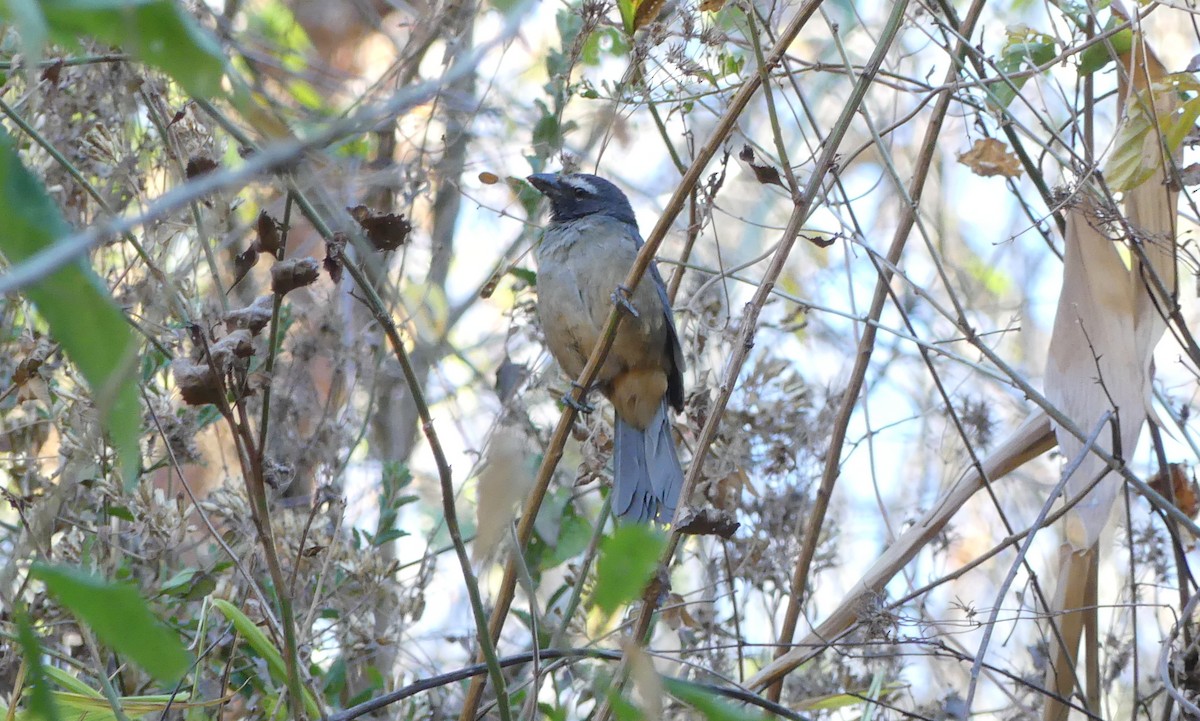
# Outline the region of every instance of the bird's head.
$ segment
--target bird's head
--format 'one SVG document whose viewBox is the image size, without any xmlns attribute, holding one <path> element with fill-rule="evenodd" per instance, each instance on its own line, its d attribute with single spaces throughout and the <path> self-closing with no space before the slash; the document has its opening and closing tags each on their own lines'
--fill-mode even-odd
<svg viewBox="0 0 1200 721">
<path fill-rule="evenodd" d="M 636 225 L 636 219 L 628 199 L 622 191 L 610 182 L 595 175 L 578 173 L 570 174 L 544 173 L 529 176 L 528 181 L 550 200 L 552 220 L 559 223 L 599 214 L 606 215 Z"/>
</svg>

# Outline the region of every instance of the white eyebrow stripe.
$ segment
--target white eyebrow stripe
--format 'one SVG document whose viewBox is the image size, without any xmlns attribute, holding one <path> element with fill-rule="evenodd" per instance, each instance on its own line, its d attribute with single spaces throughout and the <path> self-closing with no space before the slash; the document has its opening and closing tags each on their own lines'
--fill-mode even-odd
<svg viewBox="0 0 1200 721">
<path fill-rule="evenodd" d="M 569 176 L 565 178 L 565 182 L 569 185 L 591 195 L 597 194 L 597 190 L 594 185 L 587 180 L 577 176 Z"/>
</svg>

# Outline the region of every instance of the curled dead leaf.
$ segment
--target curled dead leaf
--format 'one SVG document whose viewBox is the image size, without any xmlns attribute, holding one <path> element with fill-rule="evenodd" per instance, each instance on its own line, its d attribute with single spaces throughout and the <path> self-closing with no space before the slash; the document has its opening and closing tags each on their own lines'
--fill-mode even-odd
<svg viewBox="0 0 1200 721">
<path fill-rule="evenodd" d="M 479 297 L 486 300 L 492 296 L 503 276 L 503 271 L 497 268 L 480 290 Z"/>
<path fill-rule="evenodd" d="M 1167 498 L 1174 498 L 1175 505 L 1190 518 L 1195 518 L 1200 511 L 1200 489 L 1198 489 L 1196 480 L 1188 475 L 1187 469 L 1183 464 L 1171 463 L 1167 465 L 1166 474 L 1161 470 L 1148 484 L 1151 488 Z"/>
<path fill-rule="evenodd" d="M 349 238 L 344 233 L 335 232 L 331 238 L 326 241 L 326 256 L 322 263 L 324 268 L 334 283 L 340 283 L 343 274 L 344 258 L 344 251 Z"/>
<path fill-rule="evenodd" d="M 682 627 L 697 629 L 702 625 L 690 614 L 686 601 L 680 594 L 672 592 L 668 594 L 667 600 L 663 607 L 662 615 L 664 620 L 670 628 L 677 630 Z"/>
<path fill-rule="evenodd" d="M 712 508 L 705 508 L 688 515 L 682 519 L 677 529 L 679 533 L 687 535 L 714 535 L 726 539 L 731 538 L 740 527 L 740 523 L 735 520 L 733 514 Z"/>
<path fill-rule="evenodd" d="M 975 141 L 972 149 L 957 156 L 958 162 L 970 168 L 973 173 L 982 177 L 990 177 L 998 175 L 1013 178 L 1018 177 L 1023 173 L 1018 156 L 1009 152 L 1005 144 L 993 138 L 983 138 Z"/>
<path fill-rule="evenodd" d="M 231 332 L 215 343 L 211 345 L 209 351 L 215 364 L 223 370 L 235 359 L 243 359 L 251 357 L 255 352 L 252 333 L 247 329 L 238 329 Z"/>
<path fill-rule="evenodd" d="M 41 80 L 48 82 L 52 86 L 58 86 L 60 79 L 62 70 L 66 64 L 62 58 L 58 58 L 51 64 L 46 66 L 41 73 Z"/>
<path fill-rule="evenodd" d="M 782 187 L 786 187 L 781 178 L 779 171 L 768 163 L 763 162 L 758 159 L 752 147 L 746 144 L 738 155 L 739 158 L 747 163 L 753 171 L 757 181 L 761 184 L 773 184 Z"/>
<path fill-rule="evenodd" d="M 281 245 L 280 223 L 264 210 L 258 216 L 256 225 L 257 237 L 257 243 L 259 250 L 277 256 Z"/>
<path fill-rule="evenodd" d="M 500 181 L 500 177 L 494 173 L 485 171 L 479 173 L 478 178 L 484 185 L 492 185 L 496 184 Z"/>
<path fill-rule="evenodd" d="M 188 179 L 192 179 L 199 176 L 216 170 L 219 166 L 217 162 L 208 157 L 200 154 L 189 159 L 185 168 L 185 174 Z"/>
<path fill-rule="evenodd" d="M 412 229 L 412 225 L 402 214 L 382 213 L 372 210 L 363 205 L 346 209 L 361 227 L 373 247 L 381 251 L 389 251 L 397 249 L 405 243 Z"/>
<path fill-rule="evenodd" d="M 260 255 L 259 249 L 256 240 L 244 251 L 235 257 L 234 262 L 235 277 L 232 286 L 236 286 L 249 272 L 257 263 Z"/>
<path fill-rule="evenodd" d="M 39 337 L 18 364 L 13 374 L 12 383 L 19 387 L 36 378 L 40 378 L 40 370 L 55 348 L 54 344 L 44 337 Z"/>
<path fill-rule="evenodd" d="M 273 310 L 273 296 L 264 295 L 257 298 L 251 305 L 225 313 L 224 318 L 227 332 L 232 332 L 237 329 L 245 329 L 255 336 L 269 324 Z"/>
<path fill-rule="evenodd" d="M 186 404 L 195 406 L 219 403 L 222 398 L 222 384 L 207 363 L 200 363 L 184 358 L 174 360 L 171 365 L 174 378 L 183 400 Z"/>
<path fill-rule="evenodd" d="M 315 258 L 296 258 L 279 262 L 271 268 L 272 282 L 272 291 L 278 295 L 283 295 L 298 288 L 310 285 L 319 278 L 320 265 Z"/>
<path fill-rule="evenodd" d="M 491 439 L 485 461 L 478 477 L 477 534 L 472 553 L 477 559 L 483 554 L 490 553 L 502 541 L 505 531 L 516 517 L 518 502 L 522 500 L 535 481 L 534 469 L 528 461 L 531 455 L 526 436 L 519 427 L 506 425 L 498 428 Z"/>
</svg>

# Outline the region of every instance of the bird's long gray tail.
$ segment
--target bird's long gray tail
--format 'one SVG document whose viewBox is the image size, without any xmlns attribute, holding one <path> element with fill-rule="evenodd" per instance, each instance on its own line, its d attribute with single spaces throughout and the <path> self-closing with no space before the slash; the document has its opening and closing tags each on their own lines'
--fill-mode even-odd
<svg viewBox="0 0 1200 721">
<path fill-rule="evenodd" d="M 670 522 L 674 514 L 683 482 L 683 475 L 669 421 L 667 401 L 665 397 L 647 428 L 643 431 L 618 418 L 615 429 L 613 510 L 618 518 L 640 522 L 655 520 L 664 523 Z"/>
</svg>

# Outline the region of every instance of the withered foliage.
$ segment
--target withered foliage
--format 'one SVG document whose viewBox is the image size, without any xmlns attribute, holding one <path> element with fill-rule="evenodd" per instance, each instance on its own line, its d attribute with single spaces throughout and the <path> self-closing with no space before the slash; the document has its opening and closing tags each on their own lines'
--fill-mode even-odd
<svg viewBox="0 0 1200 721">
<path fill-rule="evenodd" d="M 358 205 L 347 210 L 363 230 L 368 240 L 375 249 L 381 251 L 390 251 L 395 250 L 405 244 L 412 230 L 412 224 L 401 214 L 377 212 L 363 205 Z"/>
<path fill-rule="evenodd" d="M 480 649 L 465 578 L 478 578 L 485 615 L 495 610 L 515 533 L 549 452 L 570 380 L 548 361 L 536 309 L 538 272 L 529 252 L 546 217 L 524 177 L 532 172 L 597 171 L 627 191 L 646 240 L 738 92 L 763 79 L 672 216 L 657 254 L 686 359 L 686 406 L 672 421 L 682 462 L 696 483 L 681 512 L 674 563 L 637 591 L 657 605 L 651 655 L 621 644 L 645 607 L 636 598 L 611 617 L 598 612 L 596 549 L 620 527 L 603 514 L 613 475 L 613 410 L 596 392 L 573 423 L 536 515 L 498 650 L 624 648 L 640 692 L 624 696 L 654 719 L 693 719 L 697 710 L 660 692 L 656 673 L 733 687 L 772 660 L 785 608 L 799 599 L 798 640 L 835 609 L 843 591 L 1031 409 L 1024 383 L 1038 388 L 1048 268 L 1059 269 L 1056 213 L 1085 196 L 1076 185 L 1044 198 L 1041 189 L 1092 170 L 1052 163 L 1100 156 L 1063 145 L 1090 134 L 1058 117 L 1082 118 L 1079 64 L 1112 13 L 1060 22 L 1063 35 L 1041 43 L 1019 7 L 987 2 L 987 28 L 1011 28 L 1008 46 L 977 30 L 960 49 L 952 3 L 908 7 L 905 31 L 877 73 L 862 73 L 893 3 L 856 4 L 854 21 L 819 13 L 777 60 L 761 67 L 798 5 L 574 1 L 567 4 L 281 3 L 185 4 L 230 57 L 229 97 L 195 99 L 149 64 L 97 43 L 51 49 L 31 72 L 9 43 L 3 97 L 25 124 L 5 121 L 21 156 L 77 231 L 132 217 L 129 232 L 99 238 L 87 259 L 139 338 L 139 355 L 121 360 L 137 379 L 143 432 L 135 486 L 125 489 L 99 418 L 111 398 L 85 383 L 67 342 L 48 336 L 38 309 L 17 293 L 0 305 L 0 690 L 30 682 L 9 610 L 25 608 L 49 662 L 94 689 L 107 677 L 122 697 L 171 692 L 124 654 L 94 643 L 77 616 L 28 574 L 33 559 L 132 584 L 195 657 L 174 710 L 225 719 L 260 719 L 292 713 L 278 666 L 212 610 L 220 598 L 248 615 L 283 659 L 280 598 L 289 599 L 302 679 L 326 712 L 470 665 Z M 1050 654 L 1039 559 L 993 547 L 1037 516 L 1057 467 L 1035 464 L 938 533 L 900 574 L 853 609 L 857 624 L 784 681 L 784 704 L 813 715 L 961 718 L 987 707 L 999 718 L 1036 718 L 1041 707 L 1040 674 Z M 1163 627 L 1165 678 L 1147 672 L 1146 643 L 1110 633 L 1097 652 L 1107 708 L 1163 705 L 1164 685 L 1197 700 L 1195 618 L 1180 600 L 1195 539 L 1131 492 L 1130 527 L 1115 530 L 1102 577 L 1131 576 L 1103 586 L 1098 604 L 1124 628 Z M 1157 410 L 1177 425 L 1164 443 L 1166 472 L 1145 448 L 1125 449 L 1124 463 L 1190 518 L 1197 514 L 1190 404 L 1195 377 L 1184 302 Z M 508 666 L 513 717 L 585 718 L 610 701 L 614 664 L 592 658 Z M 457 718 L 465 686 L 442 682 L 406 699 L 400 716 Z M 1107 234 L 1134 250 L 1170 247 L 1169 239 L 1138 232 L 1110 198 L 1087 198 L 1104 206 Z M 1043 94 L 1064 92 L 1052 114 L 1026 102 L 995 108 L 999 73 Z M 334 127 L 345 133 L 244 177 L 245 161 Z M 871 83 L 828 167 L 816 167 L 856 82 Z M 994 640 L 978 680 L 969 671 L 990 608 L 1005 610 L 1003 650 Z M 917 146 L 942 92 L 953 92 L 950 118 L 935 148 Z M 150 214 L 162 198 L 221 177 L 224 188 Z M 471 574 L 458 565 L 442 502 L 457 510 Z M 908 208 L 916 213 L 898 260 L 882 256 Z M 910 177 L 925 161 L 939 173 L 913 197 Z M 486 37 L 500 41 L 473 72 L 462 71 Z M 1175 93 L 1195 115 L 1197 89 L 1181 79 Z M 856 396 L 845 392 L 859 358 L 869 359 Z M 1194 163 L 1162 187 L 1194 186 Z M 793 588 L 798 558 L 811 550 L 809 573 Z M 1072 63 L 1029 64 L 1048 48 Z M 1046 165 L 1038 188 L 1021 157 Z M 1017 580 L 1003 598 L 993 593 L 1014 566 Z M 1091 76 L 1106 103 L 1108 68 Z M 25 715 L 29 695 L 0 699 Z M 496 712 L 491 685 L 476 715 Z M 1154 156 L 1157 136 L 1129 157 Z M 814 204 L 792 222 L 806 188 Z M 789 226 L 810 243 L 782 243 Z M 1015 365 L 1012 378 L 984 350 Z M 944 84 L 929 68 L 960 73 Z"/>
</svg>

